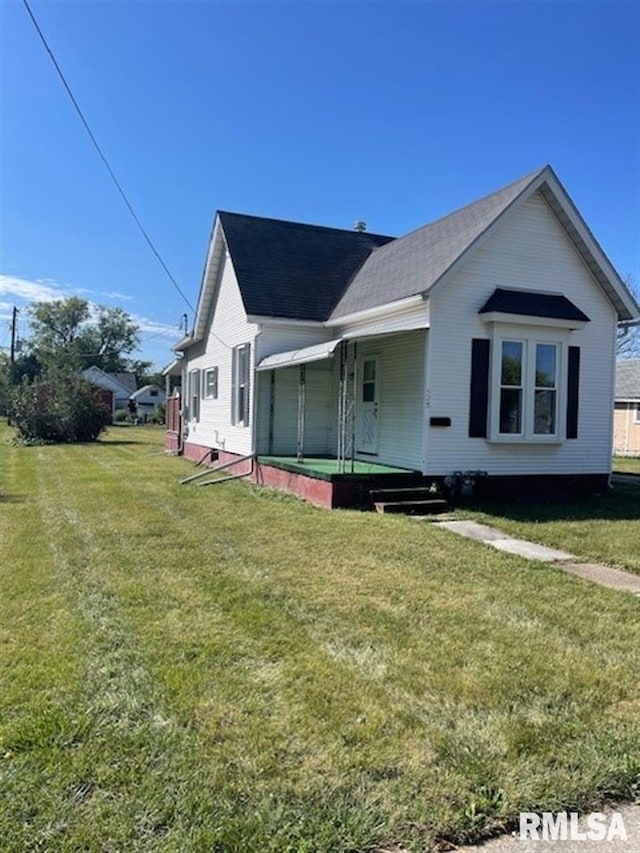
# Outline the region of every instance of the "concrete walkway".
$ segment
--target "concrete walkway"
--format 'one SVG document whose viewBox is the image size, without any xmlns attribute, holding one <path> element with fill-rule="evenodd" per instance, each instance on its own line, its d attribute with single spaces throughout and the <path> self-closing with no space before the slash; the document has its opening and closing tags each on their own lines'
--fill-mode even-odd
<svg viewBox="0 0 640 853">
<path fill-rule="evenodd" d="M 594 563 L 584 562 L 578 557 L 569 553 L 515 538 L 495 528 L 474 521 L 458 520 L 439 520 L 434 516 L 433 523 L 437 526 L 442 527 L 464 537 L 481 542 L 503 552 L 507 552 L 531 560 L 552 563 L 562 570 L 609 588 L 625 591 L 640 596 L 640 575 L 631 573 Z"/>
</svg>

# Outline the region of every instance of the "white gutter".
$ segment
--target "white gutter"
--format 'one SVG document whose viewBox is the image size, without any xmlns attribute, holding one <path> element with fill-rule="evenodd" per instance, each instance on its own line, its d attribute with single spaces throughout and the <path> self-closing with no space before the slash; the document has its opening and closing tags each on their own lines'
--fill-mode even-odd
<svg viewBox="0 0 640 853">
<path fill-rule="evenodd" d="M 287 318 L 264 315 L 247 314 L 247 322 L 259 325 L 276 326 L 285 326 L 304 327 L 321 329 L 325 327 L 324 321 L 304 320 L 292 318 Z"/>
</svg>

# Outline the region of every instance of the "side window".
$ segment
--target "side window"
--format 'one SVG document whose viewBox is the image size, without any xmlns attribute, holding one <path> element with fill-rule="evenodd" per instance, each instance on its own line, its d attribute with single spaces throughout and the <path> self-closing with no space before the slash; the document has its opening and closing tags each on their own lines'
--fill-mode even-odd
<svg viewBox="0 0 640 853">
<path fill-rule="evenodd" d="M 250 344 L 246 343 L 236 347 L 232 351 L 232 423 L 238 425 L 249 426 L 250 374 Z"/>
<path fill-rule="evenodd" d="M 199 422 L 200 404 L 200 369 L 195 369 L 190 372 L 189 377 L 189 400 L 191 409 L 190 412 L 190 419 Z"/>
<path fill-rule="evenodd" d="M 499 434 L 521 434 L 522 430 L 523 395 L 523 341 L 502 341 L 501 347 L 499 412 Z"/>
<path fill-rule="evenodd" d="M 218 366 L 205 370 L 204 378 L 203 397 L 206 399 L 218 399 Z"/>
</svg>

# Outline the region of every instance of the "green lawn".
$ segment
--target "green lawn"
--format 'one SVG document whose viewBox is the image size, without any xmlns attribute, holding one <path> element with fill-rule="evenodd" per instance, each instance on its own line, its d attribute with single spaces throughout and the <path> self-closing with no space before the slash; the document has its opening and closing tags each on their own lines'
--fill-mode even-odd
<svg viewBox="0 0 640 853">
<path fill-rule="evenodd" d="M 462 517 L 470 517 L 501 529 L 518 537 L 567 551 L 587 561 L 601 562 L 616 567 L 640 573 L 640 484 L 615 483 L 608 495 L 575 501 L 527 505 L 488 503 L 459 507 L 458 514 Z"/>
<path fill-rule="evenodd" d="M 622 457 L 618 456 L 613 458 L 613 471 L 617 473 L 627 473 L 640 475 L 640 457 Z"/>
<path fill-rule="evenodd" d="M 0 845 L 3 851 L 190 851 L 235 852 L 430 850 L 438 838 L 472 839 L 513 824 L 519 810 L 589 808 L 609 798 L 630 798 L 640 793 L 640 618 L 638 600 L 459 538 L 430 524 L 370 513 L 323 511 L 239 481 L 207 488 L 177 485 L 193 466 L 160 453 L 161 432 L 150 428 L 113 428 L 103 442 L 81 446 L 12 447 L 2 442 L 2 569 L 0 605 Z"/>
</svg>

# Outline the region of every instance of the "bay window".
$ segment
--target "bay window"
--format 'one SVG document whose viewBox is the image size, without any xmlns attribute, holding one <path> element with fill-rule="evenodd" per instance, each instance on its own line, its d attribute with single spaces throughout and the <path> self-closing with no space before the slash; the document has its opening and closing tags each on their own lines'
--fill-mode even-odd
<svg viewBox="0 0 640 853">
<path fill-rule="evenodd" d="M 495 334 L 493 341 L 493 363 L 491 389 L 490 435 L 493 440 L 518 440 L 540 441 L 557 439 L 559 435 L 560 396 L 562 392 L 560 377 L 560 368 L 563 356 L 563 345 L 562 341 L 540 340 L 532 336 L 505 337 Z"/>
</svg>

